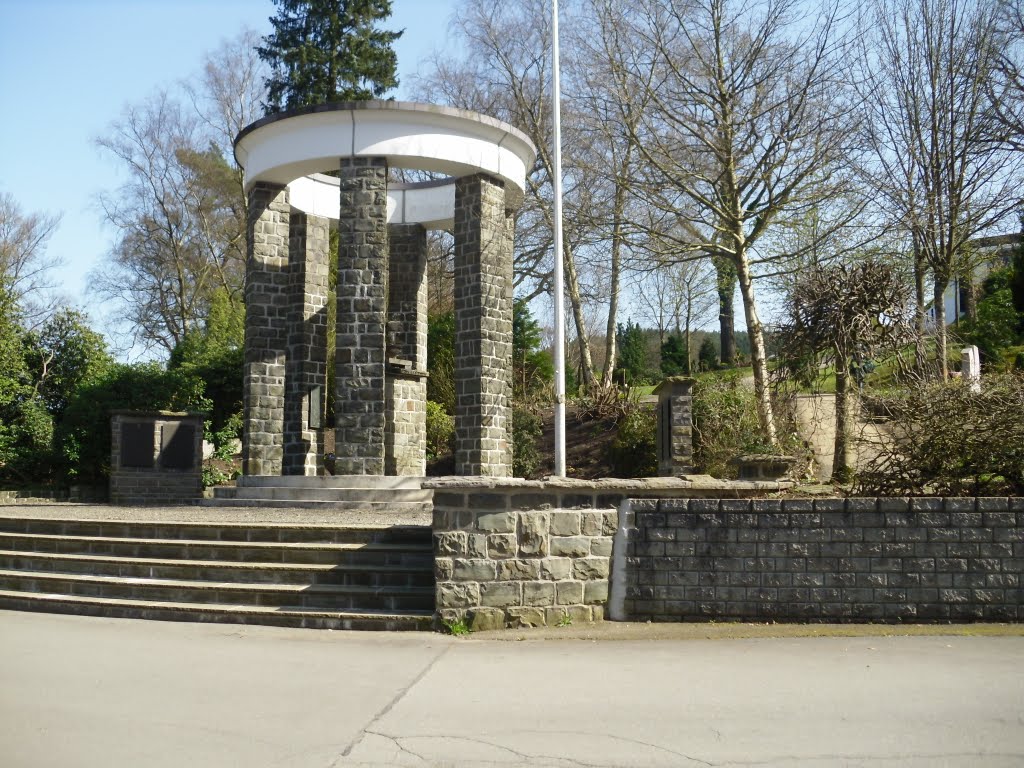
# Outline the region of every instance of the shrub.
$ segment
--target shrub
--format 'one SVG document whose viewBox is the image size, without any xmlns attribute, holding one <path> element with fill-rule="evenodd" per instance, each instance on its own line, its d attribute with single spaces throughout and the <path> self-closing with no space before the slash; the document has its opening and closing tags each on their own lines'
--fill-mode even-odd
<svg viewBox="0 0 1024 768">
<path fill-rule="evenodd" d="M 542 436 L 542 423 L 540 417 L 530 411 L 519 408 L 514 408 L 512 414 L 513 466 L 513 476 L 526 478 L 535 476 L 541 465 L 542 457 L 537 446 L 537 440 Z"/>
<path fill-rule="evenodd" d="M 616 477 L 627 478 L 649 477 L 657 475 L 656 430 L 656 415 L 654 409 L 636 401 L 629 401 L 619 422 L 616 436 L 609 446 L 607 457 L 613 473 Z"/>
<path fill-rule="evenodd" d="M 452 442 L 454 438 L 455 431 L 454 418 L 448 414 L 442 405 L 429 399 L 426 404 L 426 444 L 427 458 L 432 460 L 438 457 L 452 452 L 453 448 Z"/>
<path fill-rule="evenodd" d="M 754 390 L 743 383 L 739 373 L 725 373 L 717 375 L 699 377 L 694 384 L 692 405 L 694 465 L 697 471 L 721 478 L 736 477 L 737 469 L 727 462 L 741 454 L 755 452 L 767 452 L 769 448 L 758 419 Z"/>
<path fill-rule="evenodd" d="M 866 457 L 858 476 L 858 491 L 868 494 L 918 495 L 1017 495 L 1024 491 L 1024 420 L 1019 416 L 1024 410 L 1024 375 L 1015 374 L 982 377 L 982 392 L 974 394 L 964 381 L 925 384 L 874 398 L 873 411 L 887 414 L 881 438 L 869 441 L 862 439 L 861 455 Z"/>
</svg>

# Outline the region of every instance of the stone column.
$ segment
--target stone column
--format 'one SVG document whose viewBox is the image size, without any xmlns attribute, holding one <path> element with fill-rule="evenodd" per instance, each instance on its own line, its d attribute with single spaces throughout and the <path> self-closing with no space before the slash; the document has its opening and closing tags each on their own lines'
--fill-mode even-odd
<svg viewBox="0 0 1024 768">
<path fill-rule="evenodd" d="M 336 473 L 357 475 L 382 475 L 384 471 L 385 393 L 385 338 L 388 262 L 387 205 L 387 164 L 384 158 L 344 158 L 341 162 L 336 338 L 335 429 Z"/>
<path fill-rule="evenodd" d="M 289 258 L 290 262 L 290 278 L 284 428 L 284 474 L 316 476 L 322 462 L 320 438 L 326 403 L 326 369 L 328 262 L 329 236 L 327 219 L 295 211 L 290 218 Z"/>
<path fill-rule="evenodd" d="M 388 229 L 390 251 L 388 321 L 387 423 L 385 445 L 385 471 L 387 475 L 405 475 L 424 476 L 426 469 L 426 361 L 427 333 L 426 230 L 420 224 L 390 225 Z"/>
<path fill-rule="evenodd" d="M 504 186 L 485 174 L 457 179 L 455 197 L 455 292 L 456 342 L 455 360 L 456 412 L 455 416 L 456 436 L 455 470 L 458 475 L 511 476 L 511 385 L 510 368 L 512 336 L 511 253 L 511 240 L 508 236 Z"/>
<path fill-rule="evenodd" d="M 694 380 L 688 377 L 678 376 L 665 379 L 655 390 L 659 400 L 658 407 L 657 434 L 658 475 L 668 477 L 679 477 L 693 473 L 692 430 L 692 388 Z"/>
<path fill-rule="evenodd" d="M 249 190 L 248 243 L 245 292 L 246 312 L 244 377 L 243 382 L 243 473 L 247 475 L 280 475 L 282 468 L 287 307 L 289 282 L 288 257 L 290 207 L 284 186 L 258 182 Z"/>
</svg>

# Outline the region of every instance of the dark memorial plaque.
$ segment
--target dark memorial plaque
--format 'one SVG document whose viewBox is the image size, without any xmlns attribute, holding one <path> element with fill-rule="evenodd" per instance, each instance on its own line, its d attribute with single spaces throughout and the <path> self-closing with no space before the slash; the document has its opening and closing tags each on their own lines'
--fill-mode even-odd
<svg viewBox="0 0 1024 768">
<path fill-rule="evenodd" d="M 322 427 L 321 412 L 321 390 L 320 386 L 314 386 L 309 393 L 309 406 L 308 423 L 310 429 L 318 429 Z"/>
<path fill-rule="evenodd" d="M 154 468 L 155 426 L 152 422 L 124 422 L 121 426 L 121 439 L 120 466 L 126 468 L 140 468 L 149 469 Z"/>
<path fill-rule="evenodd" d="M 166 469 L 192 469 L 195 464 L 195 427 L 190 424 L 164 424 L 162 430 L 161 455 L 161 466 Z"/>
</svg>

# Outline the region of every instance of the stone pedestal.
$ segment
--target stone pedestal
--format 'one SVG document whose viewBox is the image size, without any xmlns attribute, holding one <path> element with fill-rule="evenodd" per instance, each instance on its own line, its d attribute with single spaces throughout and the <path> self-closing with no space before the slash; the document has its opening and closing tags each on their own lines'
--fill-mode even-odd
<svg viewBox="0 0 1024 768">
<path fill-rule="evenodd" d="M 385 452 L 385 336 L 388 266 L 387 193 L 387 162 L 380 158 L 346 158 L 341 160 L 338 277 L 337 291 L 335 409 L 335 465 L 337 474 L 358 475 L 383 475 Z"/>
<path fill-rule="evenodd" d="M 506 477 L 511 475 L 511 347 L 512 343 L 511 248 L 503 184 L 488 176 L 479 174 L 458 179 L 455 191 L 455 302 L 456 338 L 455 343 L 456 431 L 455 474 Z"/>
<path fill-rule="evenodd" d="M 666 477 L 680 477 L 694 472 L 692 450 L 692 388 L 694 381 L 691 377 L 668 377 L 655 390 L 658 399 L 657 437 L 658 475 Z"/>
<path fill-rule="evenodd" d="M 285 390 L 285 361 L 287 341 L 287 323 L 290 276 L 288 266 L 290 208 L 286 189 L 282 186 L 261 182 L 253 185 L 249 193 L 249 236 L 245 291 L 246 309 L 245 354 L 243 389 L 243 473 L 249 475 L 280 475 L 282 470 Z"/>
<path fill-rule="evenodd" d="M 328 263 L 328 219 L 294 211 L 290 218 L 290 274 L 284 429 L 284 474 L 315 476 L 319 471 L 322 451 L 319 438 L 326 405 L 326 370 Z"/>
</svg>

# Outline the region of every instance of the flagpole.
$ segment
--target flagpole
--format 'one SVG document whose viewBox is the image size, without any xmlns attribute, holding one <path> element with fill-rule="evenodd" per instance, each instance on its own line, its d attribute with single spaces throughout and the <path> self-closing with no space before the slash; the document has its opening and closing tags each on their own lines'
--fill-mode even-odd
<svg viewBox="0 0 1024 768">
<path fill-rule="evenodd" d="M 562 179 L 561 156 L 560 100 L 558 0 L 552 0 L 552 79 L 554 163 L 552 183 L 554 199 L 554 327 L 555 331 L 554 354 L 555 384 L 554 425 L 555 439 L 555 455 L 554 476 L 566 477 L 565 408 L 566 404 L 565 389 L 565 347 L 562 224 Z"/>
</svg>

